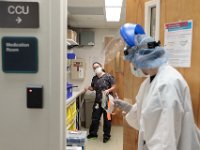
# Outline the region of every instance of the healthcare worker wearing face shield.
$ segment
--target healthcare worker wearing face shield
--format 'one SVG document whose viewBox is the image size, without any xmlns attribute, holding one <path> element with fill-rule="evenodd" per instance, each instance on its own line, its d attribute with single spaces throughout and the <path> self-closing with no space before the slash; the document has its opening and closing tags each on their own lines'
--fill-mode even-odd
<svg viewBox="0 0 200 150">
<path fill-rule="evenodd" d="M 96 92 L 96 96 L 95 101 L 93 107 L 92 118 L 92 122 L 90 126 L 89 133 L 90 134 L 86 137 L 89 139 L 96 138 L 98 137 L 98 132 L 100 119 L 102 114 L 103 114 L 104 119 L 103 132 L 104 130 L 103 141 L 104 143 L 108 142 L 111 136 L 110 131 L 111 133 L 111 114 L 109 114 L 101 107 L 102 99 L 102 92 L 104 92 L 106 94 L 111 94 L 112 96 L 112 93 L 115 88 L 115 81 L 114 77 L 107 73 L 105 73 L 105 71 L 102 67 L 102 66 L 99 62 L 95 62 L 92 66 L 95 73 L 95 75 L 92 80 L 91 86 L 85 88 L 85 91 L 89 90 L 93 91 L 94 89 Z"/>
<path fill-rule="evenodd" d="M 138 130 L 139 130 L 138 150 L 200 150 L 200 132 L 195 124 L 194 120 L 189 87 L 180 73 L 174 68 L 167 64 L 167 55 L 163 47 L 161 47 L 159 42 L 155 42 L 153 38 L 147 36 L 141 26 L 137 24 L 126 24 L 121 27 L 120 32 L 122 37 L 127 45 L 124 51 L 125 59 L 130 61 L 131 71 L 136 77 L 146 77 L 146 78 L 141 85 L 138 93 L 136 97 L 136 103 L 132 105 L 124 101 L 118 99 L 114 101 L 116 107 L 118 107 L 127 113 L 125 117 L 129 125 Z"/>
</svg>

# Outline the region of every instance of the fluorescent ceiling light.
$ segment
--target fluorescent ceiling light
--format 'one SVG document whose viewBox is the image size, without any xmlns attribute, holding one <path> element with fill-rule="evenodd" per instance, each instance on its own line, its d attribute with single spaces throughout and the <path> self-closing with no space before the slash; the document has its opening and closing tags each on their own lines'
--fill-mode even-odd
<svg viewBox="0 0 200 150">
<path fill-rule="evenodd" d="M 121 7 L 122 5 L 122 1 L 124 0 L 105 0 L 105 7 Z"/>
<path fill-rule="evenodd" d="M 112 8 L 113 7 L 107 7 L 106 10 L 106 20 L 109 22 L 118 22 L 120 19 L 121 12 L 121 8 L 120 7 L 116 7 Z"/>
</svg>

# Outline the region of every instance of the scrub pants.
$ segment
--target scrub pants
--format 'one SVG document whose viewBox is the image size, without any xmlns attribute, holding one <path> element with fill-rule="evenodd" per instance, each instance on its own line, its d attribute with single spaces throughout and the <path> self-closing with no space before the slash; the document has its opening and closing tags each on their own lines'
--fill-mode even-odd
<svg viewBox="0 0 200 150">
<path fill-rule="evenodd" d="M 90 126 L 89 133 L 91 135 L 95 135 L 96 137 L 99 127 L 100 119 L 103 112 L 104 123 L 103 127 L 104 135 L 103 134 L 104 138 L 108 137 L 108 138 L 112 136 L 110 135 L 111 129 L 111 118 L 109 121 L 107 117 L 107 112 L 101 107 L 101 103 L 99 103 L 95 102 L 93 106 L 92 118 L 92 122 Z"/>
</svg>

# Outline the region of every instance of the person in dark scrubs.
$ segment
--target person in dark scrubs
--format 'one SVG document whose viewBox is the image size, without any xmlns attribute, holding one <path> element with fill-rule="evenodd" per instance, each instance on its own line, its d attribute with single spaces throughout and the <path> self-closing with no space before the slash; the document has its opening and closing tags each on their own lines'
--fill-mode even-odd
<svg viewBox="0 0 200 150">
<path fill-rule="evenodd" d="M 96 96 L 95 101 L 93 107 L 92 118 L 92 122 L 90 126 L 89 133 L 90 134 L 86 137 L 89 139 L 97 138 L 98 136 L 98 132 L 101 115 L 103 114 L 104 125 L 103 126 L 104 135 L 103 136 L 103 142 L 105 143 L 109 140 L 111 136 L 110 131 L 111 133 L 111 115 L 106 112 L 101 106 L 102 98 L 102 92 L 106 92 L 104 93 L 113 95 L 113 91 L 115 88 L 115 80 L 113 76 L 107 73 L 105 73 L 104 69 L 103 69 L 101 64 L 99 62 L 95 62 L 92 66 L 95 73 L 95 75 L 92 80 L 91 84 L 92 85 L 86 88 L 85 87 L 85 91 L 89 90 L 93 91 L 94 89 L 96 92 Z"/>
</svg>

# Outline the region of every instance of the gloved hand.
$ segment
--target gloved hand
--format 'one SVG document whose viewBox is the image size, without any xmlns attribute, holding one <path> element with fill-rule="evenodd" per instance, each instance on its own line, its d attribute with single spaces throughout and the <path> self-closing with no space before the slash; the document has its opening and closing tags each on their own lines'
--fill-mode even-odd
<svg viewBox="0 0 200 150">
<path fill-rule="evenodd" d="M 109 95 L 109 90 L 106 90 L 102 92 L 105 92 L 106 95 Z"/>
<path fill-rule="evenodd" d="M 114 102 L 115 107 L 117 107 L 121 109 L 123 111 L 127 113 L 131 110 L 132 106 L 132 105 L 125 101 L 118 99 L 116 99 L 112 102 Z"/>
</svg>

